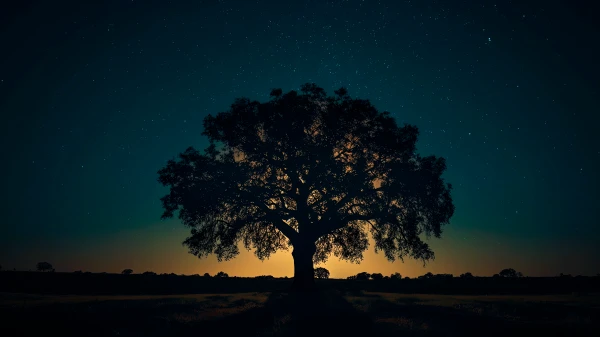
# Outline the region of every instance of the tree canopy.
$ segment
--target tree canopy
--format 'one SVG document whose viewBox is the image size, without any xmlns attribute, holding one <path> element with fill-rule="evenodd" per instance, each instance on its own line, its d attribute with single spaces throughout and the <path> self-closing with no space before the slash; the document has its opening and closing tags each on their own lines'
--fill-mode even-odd
<svg viewBox="0 0 600 337">
<path fill-rule="evenodd" d="M 314 274 L 313 263 L 325 262 L 330 255 L 353 262 L 360 262 L 369 243 L 368 232 L 373 236 L 376 252 L 382 251 L 390 261 L 409 257 L 426 261 L 435 257 L 424 237 L 439 237 L 455 211 L 450 194 L 451 188 L 441 177 L 446 168 L 445 159 L 433 156 L 421 156 L 416 153 L 417 127 L 407 124 L 399 126 L 389 112 L 380 112 L 367 100 L 351 98 L 344 87 L 335 91 L 335 96 L 327 96 L 324 90 L 314 84 L 304 84 L 300 90 L 283 94 L 282 89 L 273 89 L 270 100 L 262 103 L 245 98 L 237 98 L 228 111 L 205 117 L 203 135 L 207 136 L 210 144 L 202 153 L 191 146 L 159 171 L 159 182 L 171 189 L 161 200 L 164 209 L 163 218 L 171 218 L 177 212 L 182 222 L 191 228 L 191 234 L 184 242 L 191 253 L 199 257 L 215 254 L 220 261 L 231 259 L 239 253 L 238 242 L 254 252 L 259 259 L 265 259 L 278 250 L 293 247 L 296 277 L 300 268 L 312 278 Z M 303 268 L 296 263 L 304 260 Z"/>
</svg>

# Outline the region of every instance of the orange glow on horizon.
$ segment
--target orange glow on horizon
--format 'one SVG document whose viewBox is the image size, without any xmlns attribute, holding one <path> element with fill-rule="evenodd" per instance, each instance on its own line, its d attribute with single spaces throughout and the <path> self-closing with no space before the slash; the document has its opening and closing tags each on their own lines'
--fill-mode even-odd
<svg viewBox="0 0 600 337">
<path fill-rule="evenodd" d="M 203 260 L 191 255 L 181 243 L 189 233 L 185 227 L 176 220 L 170 220 L 140 229 L 124 231 L 110 237 L 90 238 L 90 242 L 68 243 L 49 242 L 39 248 L 43 255 L 38 252 L 18 255 L 15 259 L 17 269 L 33 269 L 38 261 L 49 261 L 58 271 L 69 272 L 77 270 L 96 272 L 118 273 L 127 268 L 133 269 L 135 274 L 149 271 L 190 275 L 209 273 L 213 275 L 220 271 L 225 271 L 231 276 L 251 277 L 261 275 L 271 275 L 276 277 L 293 276 L 293 262 L 290 250 L 278 252 L 263 262 L 254 256 L 253 252 L 242 249 L 240 255 L 232 260 L 219 263 L 214 255 Z M 340 261 L 332 256 L 323 266 L 329 270 L 332 278 L 343 278 L 365 271 L 371 273 L 377 272 L 386 275 L 398 272 L 404 276 L 415 277 L 428 273 L 449 273 L 457 276 L 465 272 L 480 276 L 490 276 L 505 268 L 512 267 L 528 276 L 555 276 L 560 272 L 577 274 L 586 269 L 585 259 L 579 257 L 590 253 L 584 249 L 566 256 L 560 247 L 554 247 L 555 254 L 549 256 L 539 252 L 547 249 L 532 248 L 527 254 L 517 253 L 517 248 L 531 243 L 531 238 L 514 239 L 494 237 L 482 232 L 458 230 L 449 225 L 440 239 L 432 239 L 430 243 L 437 257 L 423 268 L 422 262 L 409 259 L 389 263 L 381 253 L 377 254 L 373 251 L 373 245 L 365 252 L 363 261 L 359 264 Z M 13 269 L 7 264 L 5 269 Z M 565 242 L 566 247 L 571 243 Z"/>
</svg>

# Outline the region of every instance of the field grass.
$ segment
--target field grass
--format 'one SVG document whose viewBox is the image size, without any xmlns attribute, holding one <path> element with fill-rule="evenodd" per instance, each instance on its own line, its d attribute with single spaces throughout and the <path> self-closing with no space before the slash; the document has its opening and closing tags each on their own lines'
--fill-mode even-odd
<svg viewBox="0 0 600 337">
<path fill-rule="evenodd" d="M 600 295 L 504 296 L 467 296 L 381 293 L 367 292 L 341 293 L 337 291 L 324 291 L 314 294 L 258 293 L 142 296 L 52 296 L 0 293 L 0 314 L 3 320 L 1 335 L 6 336 L 30 336 L 45 333 L 57 333 L 62 336 L 195 336 L 217 333 L 223 335 L 241 334 L 250 336 L 355 335 L 386 336 L 396 334 L 407 336 L 501 336 L 523 334 L 539 336 L 577 336 L 598 335 L 600 320 Z"/>
</svg>

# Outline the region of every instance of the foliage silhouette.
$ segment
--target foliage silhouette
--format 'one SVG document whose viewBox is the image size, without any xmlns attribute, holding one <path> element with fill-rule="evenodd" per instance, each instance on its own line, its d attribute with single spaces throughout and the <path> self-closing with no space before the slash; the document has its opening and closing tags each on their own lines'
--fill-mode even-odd
<svg viewBox="0 0 600 337">
<path fill-rule="evenodd" d="M 462 274 L 458 277 L 463 278 L 472 278 L 474 277 L 471 272 L 467 272 Z"/>
<path fill-rule="evenodd" d="M 355 277 L 356 280 L 369 280 L 371 276 L 371 274 L 366 272 L 359 272 Z"/>
<path fill-rule="evenodd" d="M 331 254 L 348 261 L 359 263 L 368 247 L 368 232 L 374 237 L 376 253 L 381 250 L 390 261 L 407 257 L 428 261 L 435 256 L 423 237 L 440 237 L 444 225 L 448 223 L 455 209 L 450 195 L 451 187 L 440 177 L 446 168 L 445 160 L 434 156 L 422 157 L 416 153 L 417 127 L 410 125 L 398 126 L 388 112 L 379 112 L 368 100 L 352 99 L 344 88 L 335 91 L 335 96 L 327 96 L 324 90 L 314 84 L 303 84 L 300 90 L 283 94 L 282 89 L 273 89 L 270 101 L 262 103 L 244 98 L 236 99 L 228 111 L 205 117 L 203 135 L 208 137 L 210 144 L 202 153 L 191 147 L 158 171 L 159 182 L 171 190 L 161 199 L 164 210 L 162 218 L 172 218 L 176 212 L 183 223 L 191 228 L 191 234 L 184 242 L 190 253 L 200 257 L 215 253 L 219 261 L 231 259 L 239 253 L 239 241 L 262 261 L 278 250 L 293 247 L 294 269 L 294 289 L 312 289 L 314 285 L 314 263 L 325 262 Z"/>
<path fill-rule="evenodd" d="M 222 271 L 221 271 L 214 275 L 216 276 L 213 277 L 222 278 L 226 278 L 230 276 L 226 273 Z"/>
<path fill-rule="evenodd" d="M 521 272 L 517 272 L 515 269 L 511 268 L 506 268 L 508 269 L 502 269 L 504 270 L 500 271 L 498 275 L 501 277 L 523 277 L 523 275 Z"/>
<path fill-rule="evenodd" d="M 133 270 L 131 269 L 125 269 L 120 273 L 124 275 L 129 275 L 133 273 Z"/>
<path fill-rule="evenodd" d="M 380 273 L 375 273 L 371 274 L 371 279 L 374 280 L 383 280 L 384 278 L 384 276 Z"/>
<path fill-rule="evenodd" d="M 46 271 L 53 271 L 53 267 L 50 263 L 46 262 L 38 262 L 36 265 L 36 270 L 39 271 L 43 272 Z"/>
<path fill-rule="evenodd" d="M 402 278 L 401 274 L 397 272 L 394 273 L 390 275 L 390 279 L 395 280 L 401 280 Z"/>
<path fill-rule="evenodd" d="M 330 275 L 330 271 L 323 267 L 318 267 L 316 268 L 315 269 L 315 277 L 319 279 L 329 279 Z"/>
</svg>

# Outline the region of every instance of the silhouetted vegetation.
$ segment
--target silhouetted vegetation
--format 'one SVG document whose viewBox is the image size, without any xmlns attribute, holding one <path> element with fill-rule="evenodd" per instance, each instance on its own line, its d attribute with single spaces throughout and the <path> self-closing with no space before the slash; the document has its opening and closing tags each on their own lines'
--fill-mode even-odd
<svg viewBox="0 0 600 337">
<path fill-rule="evenodd" d="M 392 280 L 401 280 L 402 278 L 401 274 L 397 272 L 392 274 L 391 273 L 390 278 Z"/>
<path fill-rule="evenodd" d="M 368 245 L 368 231 L 373 236 L 376 252 L 382 251 L 390 261 L 406 257 L 428 261 L 435 255 L 421 236 L 440 237 L 444 225 L 448 223 L 455 210 L 450 195 L 451 187 L 441 177 L 446 168 L 445 159 L 432 156 L 423 157 L 416 153 L 417 127 L 410 125 L 399 126 L 389 112 L 379 112 L 368 100 L 352 99 L 344 88 L 335 91 L 335 96 L 327 96 L 324 90 L 314 84 L 304 84 L 299 92 L 293 91 L 283 94 L 282 89 L 274 89 L 268 102 L 263 103 L 243 98 L 236 99 L 229 110 L 205 117 L 203 135 L 208 137 L 210 144 L 203 153 L 191 147 L 159 171 L 159 182 L 171 190 L 161 199 L 164 210 L 162 218 L 171 218 L 178 212 L 180 221 L 191 228 L 191 234 L 184 242 L 191 253 L 199 257 L 215 254 L 219 261 L 231 259 L 239 253 L 237 244 L 241 241 L 247 249 L 254 248 L 258 259 L 265 259 L 278 250 L 293 246 L 294 270 L 294 290 L 312 289 L 314 285 L 314 264 L 326 261 L 330 254 L 351 262 L 360 262 Z"/>
<path fill-rule="evenodd" d="M 329 279 L 330 275 L 330 271 L 323 267 L 318 267 L 316 268 L 315 269 L 315 277 L 318 279 Z"/>
<path fill-rule="evenodd" d="M 54 269 L 52 265 L 50 263 L 46 262 L 38 262 L 36 265 L 36 270 L 42 272 L 54 271 Z"/>
<path fill-rule="evenodd" d="M 500 271 L 498 275 L 502 277 L 523 277 L 523 275 L 521 272 L 517 272 L 517 271 L 511 268 L 506 268 L 508 269 L 502 269 L 504 270 Z"/>
<path fill-rule="evenodd" d="M 124 275 L 129 275 L 133 273 L 133 270 L 131 269 L 125 269 L 120 273 Z"/>
<path fill-rule="evenodd" d="M 271 280 L 276 279 L 271 275 L 259 275 L 261 276 L 256 276 L 255 279 L 266 280 Z"/>
<path fill-rule="evenodd" d="M 19 271 L 3 271 L 0 277 L 0 292 L 55 294 L 173 294 L 200 293 L 226 293 L 268 291 L 286 291 L 291 285 L 292 279 L 270 277 L 269 275 L 250 278 L 238 277 L 220 277 L 186 276 L 171 274 L 156 275 L 152 272 L 128 275 L 116 274 L 70 273 L 42 273 Z M 318 288 L 345 291 L 380 291 L 385 292 L 489 295 L 494 294 L 567 294 L 576 293 L 580 294 L 600 292 L 600 277 L 494 277 L 450 277 L 446 274 L 433 275 L 429 273 L 414 279 L 392 276 L 376 280 L 372 279 L 370 273 L 362 272 L 347 279 L 317 279 Z"/>
</svg>

